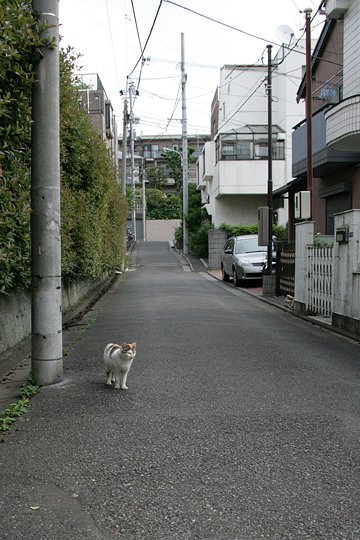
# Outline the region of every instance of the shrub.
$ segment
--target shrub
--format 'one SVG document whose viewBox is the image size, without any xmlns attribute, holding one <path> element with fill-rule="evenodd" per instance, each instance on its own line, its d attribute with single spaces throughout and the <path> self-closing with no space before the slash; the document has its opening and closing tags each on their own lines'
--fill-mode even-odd
<svg viewBox="0 0 360 540">
<path fill-rule="evenodd" d="M 195 231 L 189 234 L 189 249 L 192 254 L 197 257 L 208 257 L 208 232 L 211 227 L 210 222 L 205 222 L 198 227 Z"/>
<path fill-rule="evenodd" d="M 100 276 L 105 272 L 118 266 L 122 258 L 127 214 L 127 205 L 118 185 L 114 168 L 106 146 L 79 103 L 73 72 L 77 55 L 69 48 L 60 54 L 60 80 L 61 144 L 60 155 L 62 184 L 61 190 L 62 274 L 65 281 L 75 281 Z M 30 258 L 31 110 L 31 92 L 35 75 L 34 66 L 38 60 L 37 53 L 43 44 L 39 37 L 37 23 L 32 13 L 30 0 L 8 0 L 0 5 L 0 166 L 0 293 L 24 289 L 30 286 Z"/>
<path fill-rule="evenodd" d="M 227 237 L 234 236 L 253 234 L 258 234 L 258 224 L 250 225 L 231 225 L 223 223 L 219 228 L 225 230 L 229 236 Z M 275 235 L 277 239 L 283 240 L 287 240 L 287 227 L 282 226 L 278 225 L 273 225 L 273 235 Z"/>
</svg>

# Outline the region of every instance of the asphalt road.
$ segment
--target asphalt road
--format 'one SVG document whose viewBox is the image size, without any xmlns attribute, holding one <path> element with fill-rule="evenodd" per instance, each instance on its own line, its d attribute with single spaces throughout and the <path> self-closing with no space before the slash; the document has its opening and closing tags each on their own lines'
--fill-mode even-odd
<svg viewBox="0 0 360 540">
<path fill-rule="evenodd" d="M 191 272 L 184 259 L 172 252 L 167 243 L 139 243 L 132 255 L 133 266 L 66 337 L 69 352 L 64 360 L 65 382 L 44 389 L 32 400 L 29 412 L 19 420 L 11 433 L 0 438 L 0 538 L 12 540 L 89 540 L 134 539 L 159 540 L 360 539 L 360 479 L 359 475 L 360 381 L 359 345 L 298 318 L 200 272 Z M 103 347 L 109 342 L 137 341 L 138 353 L 128 378 L 128 392 L 106 387 L 102 358 Z"/>
</svg>

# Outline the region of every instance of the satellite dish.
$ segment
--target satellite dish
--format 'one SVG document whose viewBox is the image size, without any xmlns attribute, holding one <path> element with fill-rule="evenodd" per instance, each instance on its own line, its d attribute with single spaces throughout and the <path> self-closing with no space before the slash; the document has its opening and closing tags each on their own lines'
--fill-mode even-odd
<svg viewBox="0 0 360 540">
<path fill-rule="evenodd" d="M 280 25 L 277 29 L 276 34 L 281 43 L 286 45 L 290 45 L 294 42 L 295 36 L 294 31 L 290 26 L 286 25 Z"/>
</svg>

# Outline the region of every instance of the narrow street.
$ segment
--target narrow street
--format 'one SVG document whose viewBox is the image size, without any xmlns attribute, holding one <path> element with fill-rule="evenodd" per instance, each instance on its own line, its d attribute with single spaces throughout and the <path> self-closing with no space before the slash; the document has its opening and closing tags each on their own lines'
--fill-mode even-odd
<svg viewBox="0 0 360 540">
<path fill-rule="evenodd" d="M 64 359 L 65 379 L 60 385 L 44 388 L 32 400 L 29 412 L 18 421 L 11 433 L 3 436 L 0 448 L 0 535 L 2 539 L 101 540 L 159 540 L 360 539 L 360 457 L 360 375 L 359 344 L 304 321 L 234 287 L 230 287 L 201 271 L 192 272 L 184 258 L 170 249 L 167 242 L 138 243 L 132 253 L 130 268 L 80 322 L 81 332 L 77 332 Z M 106 387 L 101 353 L 108 342 L 136 341 L 138 352 L 128 378 L 128 392 Z"/>
</svg>

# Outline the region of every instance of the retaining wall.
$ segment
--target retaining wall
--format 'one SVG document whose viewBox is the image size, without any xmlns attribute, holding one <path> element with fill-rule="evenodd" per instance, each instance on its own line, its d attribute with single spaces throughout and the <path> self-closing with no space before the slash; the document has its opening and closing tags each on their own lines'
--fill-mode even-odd
<svg viewBox="0 0 360 540">
<path fill-rule="evenodd" d="M 19 292 L 7 295 L 4 294 L 0 295 L 0 355 L 19 345 L 25 339 L 31 335 L 31 296 L 29 292 Z M 107 275 L 100 279 L 88 281 L 74 284 L 64 287 L 62 293 L 62 310 L 65 318 L 69 318 L 75 311 L 79 310 L 92 300 L 95 296 L 109 284 L 114 277 Z M 0 357 L 0 369 L 2 359 Z"/>
</svg>

